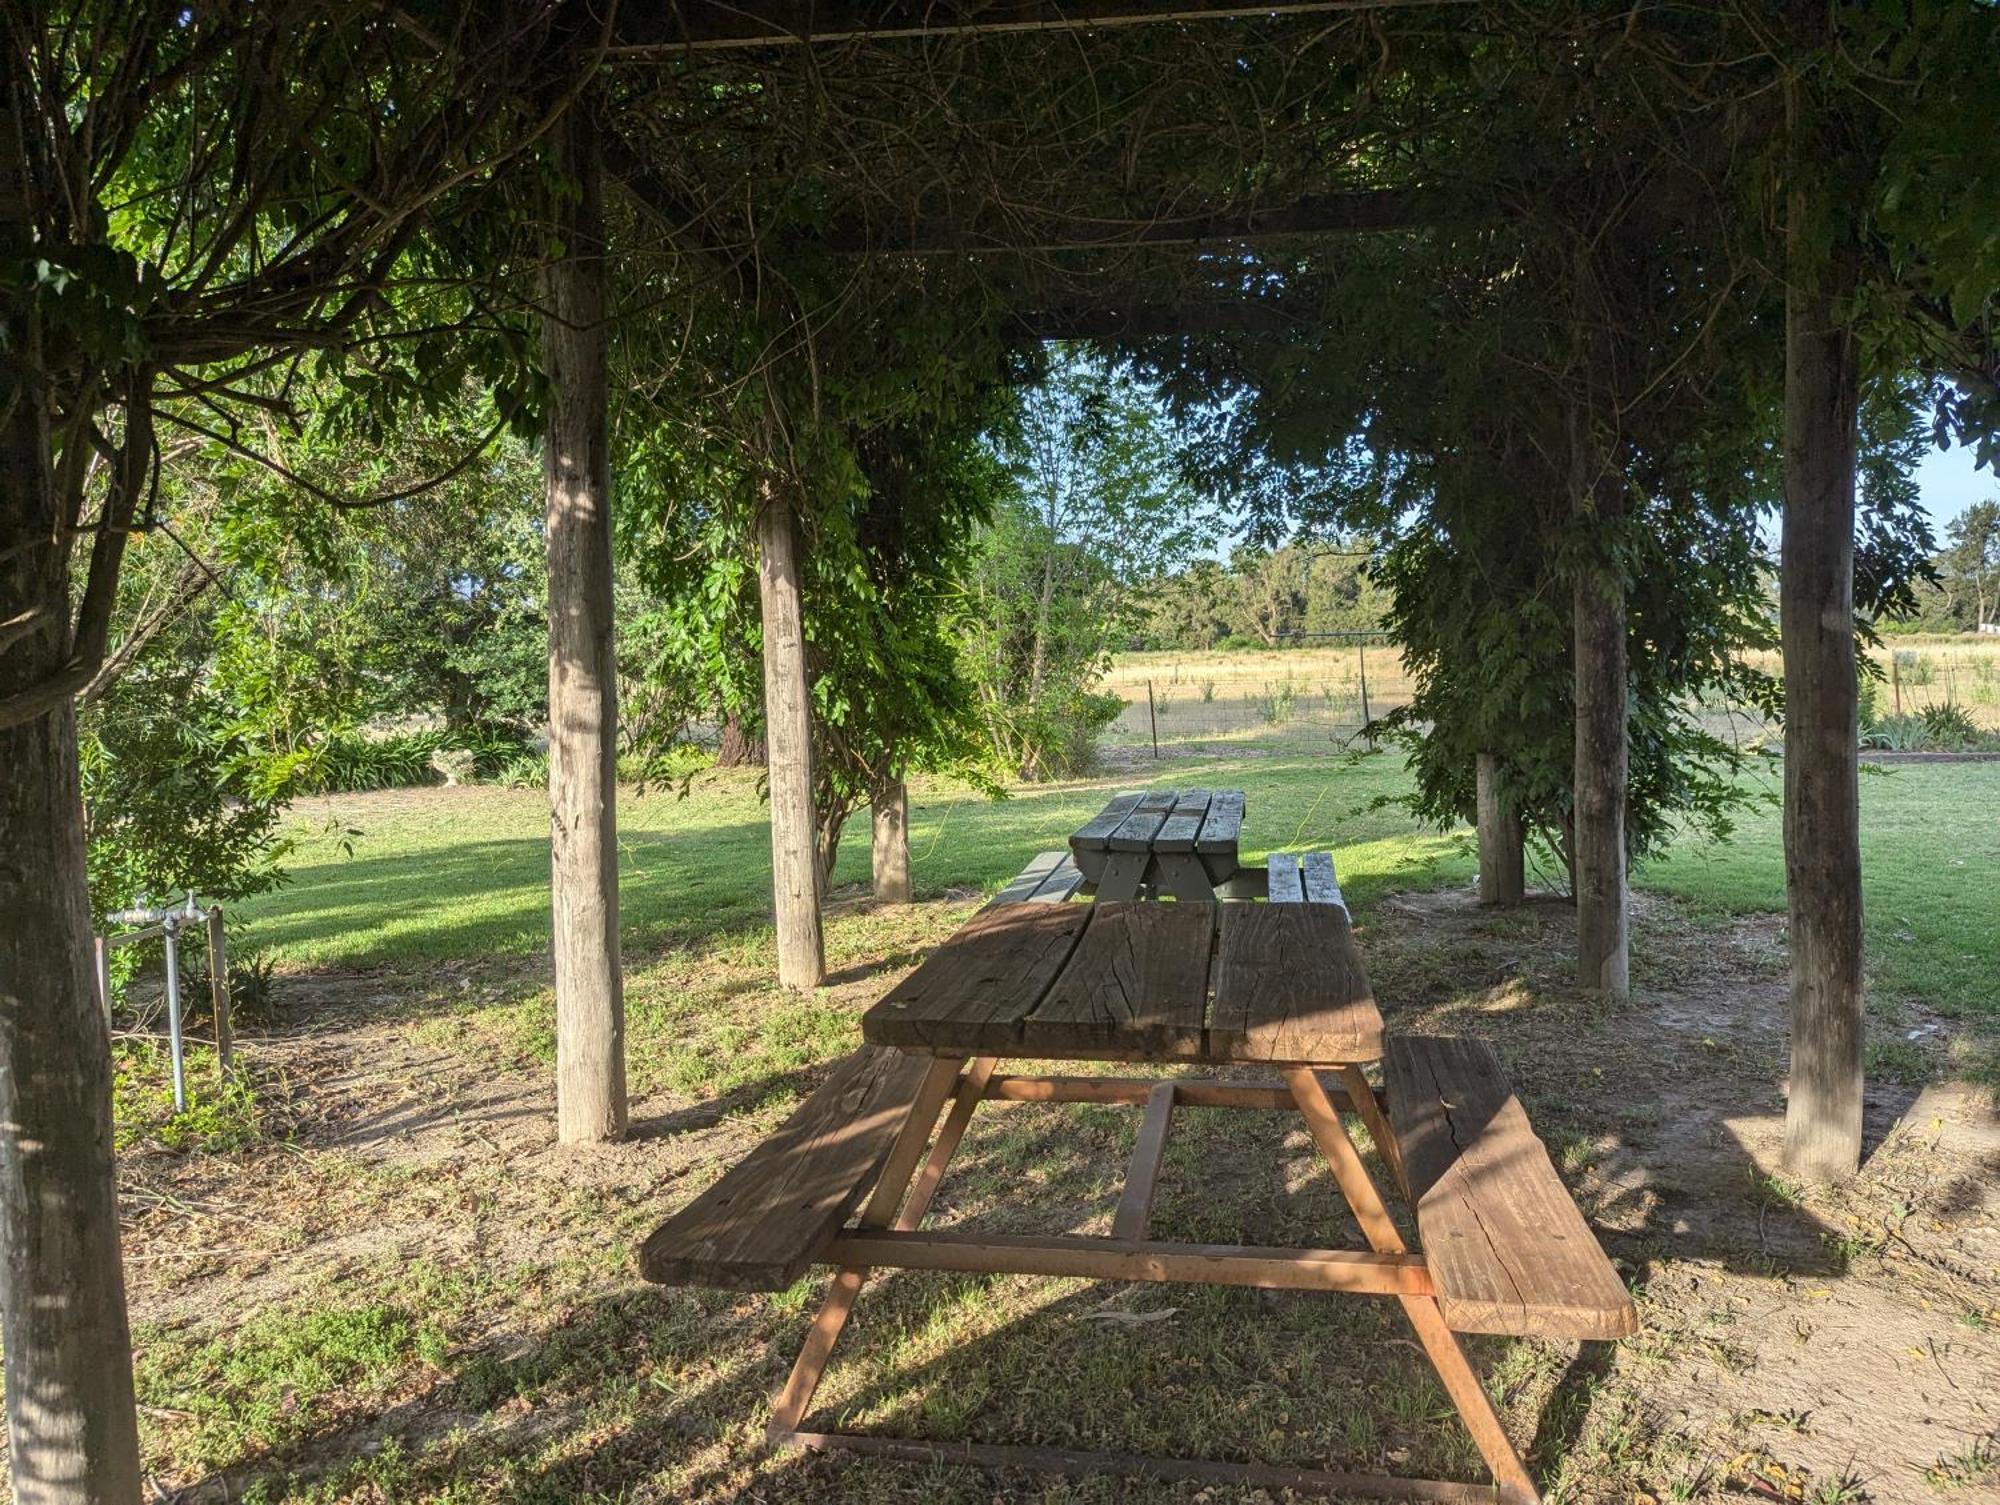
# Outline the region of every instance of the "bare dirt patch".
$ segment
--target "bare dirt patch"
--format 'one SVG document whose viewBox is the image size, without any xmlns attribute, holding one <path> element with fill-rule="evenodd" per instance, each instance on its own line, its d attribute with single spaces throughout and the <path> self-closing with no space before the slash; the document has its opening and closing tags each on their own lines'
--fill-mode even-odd
<svg viewBox="0 0 2000 1505">
<path fill-rule="evenodd" d="M 796 1351 L 817 1287 L 772 1297 L 652 1290 L 631 1274 L 636 1241 L 778 1122 L 848 1039 L 852 1018 L 966 912 L 963 901 L 885 911 L 847 895 L 829 925 L 837 985 L 803 1006 L 769 990 L 755 944 L 677 952 L 632 967 L 636 1132 L 624 1145 L 580 1151 L 554 1145 L 551 1074 L 530 1027 L 546 1005 L 541 963 L 443 967 L 422 975 L 322 974 L 284 979 L 290 1023 L 246 1048 L 273 1139 L 231 1156 L 133 1155 L 124 1168 L 132 1294 L 146 1372 L 188 1349 L 319 1312 L 382 1307 L 435 1334 L 375 1381 L 272 1379 L 273 1423 L 241 1445 L 186 1402 L 151 1392 L 146 1444 L 157 1484 L 171 1497 L 352 1499 L 925 1500 L 1197 1498 L 1132 1480 L 1091 1485 L 847 1459 L 768 1458 L 759 1447 L 766 1395 Z M 1644 1333 L 1613 1348 L 1482 1343 L 1475 1350 L 1541 1475 L 1566 1499 L 1779 1498 L 1896 1501 L 1992 1499 L 2000 1471 L 1981 1473 L 2000 1420 L 2000 1131 L 1990 1102 L 1954 1086 L 1871 1088 L 1869 1163 L 1856 1183 L 1828 1193 L 1789 1186 L 1779 1169 L 1785 1000 L 1781 923 L 1771 916 L 1708 922 L 1663 899 L 1640 899 L 1635 1001 L 1613 1008 L 1567 987 L 1570 913 L 1551 901 L 1499 913 L 1443 892 L 1384 900 L 1359 933 L 1392 1028 L 1476 1034 L 1495 1042 L 1535 1123 L 1641 1300 Z M 1172 1288 L 897 1277 L 855 1323 L 853 1367 L 830 1372 L 827 1395 L 846 1423 L 998 1441 L 1175 1446 L 1194 1450 L 1476 1475 L 1434 1415 L 1386 1307 Z M 940 1201 L 940 1217 L 1036 1227 L 1103 1219 L 1133 1124 L 1114 1110 L 1005 1109 L 981 1115 Z M 1233 1227 L 1279 1241 L 1323 1225 L 1332 1205 L 1302 1139 L 1263 1115 L 1216 1115 L 1172 1148 L 1164 1237 Z"/>
</svg>

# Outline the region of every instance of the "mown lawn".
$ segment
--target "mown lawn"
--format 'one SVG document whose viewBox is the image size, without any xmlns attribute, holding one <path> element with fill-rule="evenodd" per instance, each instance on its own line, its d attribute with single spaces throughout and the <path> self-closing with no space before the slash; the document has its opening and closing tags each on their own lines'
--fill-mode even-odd
<svg viewBox="0 0 2000 1505">
<path fill-rule="evenodd" d="M 548 842 L 545 796 L 533 790 L 469 789 L 326 801 L 300 813 L 302 836 L 285 888 L 232 907 L 239 941 L 293 966 L 394 967 L 429 961 L 532 954 L 547 947 Z M 1915 1000 L 1952 1017 L 2000 1019 L 2000 763 L 1868 767 L 1861 783 L 1870 972 L 1881 1000 Z M 1409 788 L 1398 758 L 1293 755 L 1162 762 L 1157 782 L 1246 789 L 1245 859 L 1276 850 L 1329 847 L 1337 853 L 1343 888 L 1359 911 L 1389 890 L 1467 881 L 1474 870 L 1468 834 L 1423 830 L 1391 801 Z M 755 776 L 713 773 L 698 777 L 685 797 L 672 790 L 626 791 L 621 800 L 621 898 L 626 946 L 637 955 L 731 937 L 754 947 L 769 937 L 768 834 Z M 913 791 L 912 865 L 920 894 L 997 888 L 1036 851 L 1057 847 L 1116 787 L 1136 787 L 1154 774 L 1149 764 L 1129 776 L 1033 788 L 996 802 L 938 783 Z M 1729 842 L 1685 840 L 1639 873 L 1639 885 L 1673 893 L 1717 914 L 1784 909 L 1784 876 L 1775 771 L 1750 777 L 1765 802 L 1741 817 Z M 842 847 L 835 883 L 866 883 L 866 812 Z"/>
</svg>

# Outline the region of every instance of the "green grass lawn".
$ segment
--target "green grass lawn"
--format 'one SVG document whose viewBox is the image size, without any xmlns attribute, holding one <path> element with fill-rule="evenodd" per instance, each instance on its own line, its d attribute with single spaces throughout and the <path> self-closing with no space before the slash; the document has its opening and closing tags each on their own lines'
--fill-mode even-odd
<svg viewBox="0 0 2000 1505">
<path fill-rule="evenodd" d="M 242 942 L 295 966 L 387 966 L 472 957 L 535 954 L 548 944 L 546 797 L 534 790 L 469 789 L 336 801 L 302 837 L 286 887 L 232 907 Z M 1951 1016 L 2000 1018 L 2000 764 L 1926 764 L 1865 771 L 1862 798 L 1868 938 L 1874 985 L 1882 999 L 1914 999 Z M 1360 911 L 1386 891 L 1469 880 L 1473 869 L 1469 834 L 1426 831 L 1384 800 L 1409 788 L 1399 758 L 1270 755 L 1161 765 L 1160 782 L 1246 789 L 1245 859 L 1276 850 L 1326 847 L 1336 851 L 1343 889 Z M 636 955 L 733 936 L 753 944 L 769 933 L 768 832 L 754 776 L 704 774 L 684 799 L 669 789 L 621 796 L 621 898 L 626 946 Z M 1037 851 L 1056 847 L 1117 788 L 1141 784 L 1141 776 L 1024 789 L 995 802 L 937 783 L 913 791 L 912 853 L 918 892 L 997 888 Z M 1774 802 L 1743 816 L 1730 842 L 1683 842 L 1639 873 L 1639 885 L 1676 894 L 1711 912 L 1782 911 L 1784 901 L 1781 823 Z M 836 869 L 837 884 L 867 879 L 866 813 L 851 826 Z M 1758 775 L 1759 791 L 1775 794 L 1774 775 Z"/>
</svg>

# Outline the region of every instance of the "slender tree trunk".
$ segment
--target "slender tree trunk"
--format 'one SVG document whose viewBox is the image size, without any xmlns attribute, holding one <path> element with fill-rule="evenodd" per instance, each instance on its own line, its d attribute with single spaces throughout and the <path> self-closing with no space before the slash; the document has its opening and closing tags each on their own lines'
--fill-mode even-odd
<svg viewBox="0 0 2000 1505">
<path fill-rule="evenodd" d="M 74 711 L 66 702 L 55 710 L 0 729 L 0 1322 L 14 1498 L 26 1505 L 132 1505 L 141 1483 L 114 1173 L 109 1039 L 95 992 Z M 42 682 L 70 656 L 68 541 L 60 541 L 46 408 L 14 375 L 39 363 L 39 331 L 30 312 L 8 296 L 0 308 L 0 466 L 0 623 L 43 622 L 0 646 L 0 699 Z M 0 262 L 29 251 L 25 164 L 13 126 L 19 119 L 12 88 L 0 86 Z"/>
<path fill-rule="evenodd" d="M 1046 647 L 1055 585 L 1053 543 L 1044 558 L 1043 577 L 1037 603 L 1036 622 L 1031 653 L 1028 702 L 1031 706 L 1039 702 L 1046 675 Z"/>
<path fill-rule="evenodd" d="M 1795 188 L 1789 205 L 1786 391 L 1781 611 L 1786 700 L 1784 822 L 1790 940 L 1791 1071 L 1784 1162 L 1792 1174 L 1813 1179 L 1845 1178 L 1858 1168 L 1862 1133 L 1863 949 L 1858 797 L 1858 700 L 1853 625 L 1853 542 L 1857 437 L 1858 367 L 1855 339 L 1842 318 L 1841 302 L 1855 285 L 1851 254 L 1837 251 L 1828 267 L 1813 248 L 1804 193 Z"/>
<path fill-rule="evenodd" d="M 1524 835 L 1519 813 L 1508 806 L 1500 791 L 1500 766 L 1497 756 L 1484 752 L 1477 755 L 1476 780 L 1479 903 L 1493 905 L 1513 905 L 1524 900 Z"/>
<path fill-rule="evenodd" d="M 616 830 L 616 705 L 602 178 L 595 124 L 587 107 L 579 103 L 558 128 L 560 166 L 579 193 L 564 206 L 564 254 L 546 273 L 544 341 L 551 392 L 545 450 L 549 617 L 549 685 L 553 943 L 556 1002 L 558 1135 L 567 1144 L 617 1139 L 627 1125 Z"/>
<path fill-rule="evenodd" d="M 762 618 L 773 881 L 780 983 L 790 988 L 813 988 L 823 982 L 825 970 L 820 908 L 821 895 L 816 810 L 813 794 L 811 717 L 794 517 L 777 482 L 766 482 L 758 518 L 760 603 Z"/>
<path fill-rule="evenodd" d="M 872 853 L 873 892 L 876 898 L 885 902 L 908 903 L 912 895 L 908 830 L 908 799 L 906 782 L 898 778 L 885 778 L 877 782 L 871 803 L 873 836 Z"/>
<path fill-rule="evenodd" d="M 717 767 L 728 768 L 764 765 L 768 759 L 764 738 L 760 736 L 753 738 L 746 734 L 738 717 L 732 714 L 726 718 L 722 729 L 717 759 Z"/>
<path fill-rule="evenodd" d="M 1575 888 L 1577 913 L 1579 985 L 1622 999 L 1630 989 L 1626 867 L 1627 739 L 1627 629 L 1624 585 L 1608 563 L 1585 564 L 1578 569 L 1573 586 L 1575 738 L 1573 785 Z M 1600 528 L 1616 521 L 1623 508 L 1622 481 L 1606 471 L 1601 453 L 1589 432 L 1587 414 L 1571 410 L 1571 493 L 1574 524 L 1581 529 Z M 1584 551 L 1603 561 L 1610 551 Z"/>
</svg>

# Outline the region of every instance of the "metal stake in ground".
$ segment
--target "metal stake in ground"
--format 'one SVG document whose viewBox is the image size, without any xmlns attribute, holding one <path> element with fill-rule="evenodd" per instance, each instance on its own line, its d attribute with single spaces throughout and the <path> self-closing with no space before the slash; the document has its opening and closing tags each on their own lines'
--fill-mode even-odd
<svg viewBox="0 0 2000 1505">
<path fill-rule="evenodd" d="M 169 912 L 162 922 L 164 936 L 166 1001 L 168 1017 L 174 1106 L 176 1113 L 186 1112 L 186 1102 L 179 978 L 178 935 L 180 916 Z"/>
<path fill-rule="evenodd" d="M 1159 756 L 1156 714 L 1154 696 L 1153 683 L 1149 677 L 1147 684 L 1149 720 L 1153 755 L 1156 760 Z"/>
</svg>

